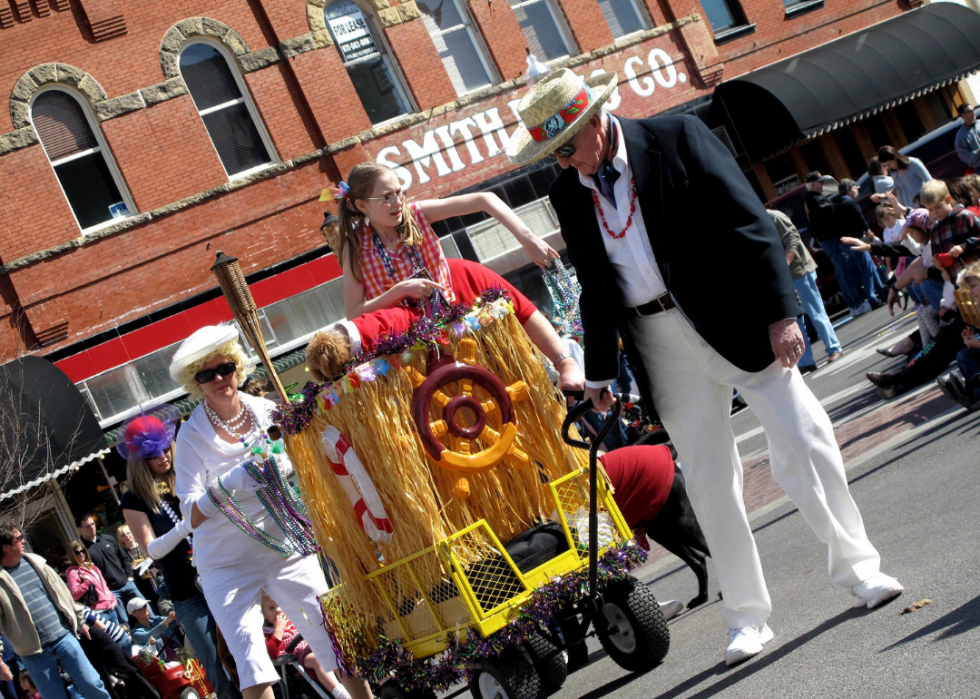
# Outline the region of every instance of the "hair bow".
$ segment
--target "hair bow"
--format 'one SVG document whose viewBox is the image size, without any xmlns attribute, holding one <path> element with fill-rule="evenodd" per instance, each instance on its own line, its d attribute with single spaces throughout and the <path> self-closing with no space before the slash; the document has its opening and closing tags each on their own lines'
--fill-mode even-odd
<svg viewBox="0 0 980 699">
<path fill-rule="evenodd" d="M 337 200 L 343 199 L 348 195 L 350 188 L 348 184 L 341 180 L 336 187 L 328 187 L 321 192 L 320 201 L 326 201 L 331 198 Z"/>
</svg>

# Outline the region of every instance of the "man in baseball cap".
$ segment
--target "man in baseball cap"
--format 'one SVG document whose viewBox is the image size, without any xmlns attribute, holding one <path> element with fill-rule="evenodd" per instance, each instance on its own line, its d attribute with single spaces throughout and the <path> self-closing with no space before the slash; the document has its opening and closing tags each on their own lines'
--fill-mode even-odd
<svg viewBox="0 0 980 699">
<path fill-rule="evenodd" d="M 805 344 L 795 318 L 801 313 L 777 230 L 729 150 L 694 116 L 669 116 L 635 120 L 612 115 L 601 107 L 615 89 L 617 76 L 607 73 L 585 80 L 566 69 L 551 72 L 526 93 L 517 107 L 522 123 L 508 147 L 508 157 L 519 165 L 554 156 L 562 169 L 549 194 L 582 289 L 580 303 L 585 335 L 586 395 L 600 409 L 608 409 L 613 400 L 607 389 L 617 375 L 620 336 L 648 404 L 656 408 L 675 445 L 719 575 L 723 596 L 721 610 L 730 631 L 724 657 L 730 666 L 758 654 L 773 635 L 767 623 L 772 607 L 741 495 L 742 469 L 730 418 L 732 387 L 738 388 L 760 420 L 770 443 L 772 472 L 829 550 L 830 577 L 849 591 L 855 604 L 873 607 L 901 592 L 901 584 L 879 571 L 879 555 L 866 536 L 860 514 L 851 496 L 831 421 L 796 369 Z"/>
</svg>

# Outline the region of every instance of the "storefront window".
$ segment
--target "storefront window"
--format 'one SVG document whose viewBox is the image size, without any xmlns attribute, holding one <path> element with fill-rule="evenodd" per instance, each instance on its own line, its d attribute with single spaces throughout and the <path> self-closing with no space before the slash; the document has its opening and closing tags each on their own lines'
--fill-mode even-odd
<svg viewBox="0 0 980 699">
<path fill-rule="evenodd" d="M 361 102 L 373 125 L 411 112 L 409 102 L 396 74 L 380 34 L 376 32 L 361 7 L 351 0 L 339 0 L 325 8 L 325 20 Z"/>
</svg>

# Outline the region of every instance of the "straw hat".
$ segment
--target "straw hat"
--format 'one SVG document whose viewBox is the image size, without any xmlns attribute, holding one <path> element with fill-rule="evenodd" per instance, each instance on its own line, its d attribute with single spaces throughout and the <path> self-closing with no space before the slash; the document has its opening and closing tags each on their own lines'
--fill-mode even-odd
<svg viewBox="0 0 980 699">
<path fill-rule="evenodd" d="M 522 122 L 511 139 L 506 153 L 511 162 L 520 165 L 529 164 L 549 154 L 572 139 L 599 109 L 617 87 L 617 77 L 616 73 L 607 73 L 585 79 L 566 69 L 554 70 L 539 81 L 519 102 L 518 111 Z"/>
</svg>

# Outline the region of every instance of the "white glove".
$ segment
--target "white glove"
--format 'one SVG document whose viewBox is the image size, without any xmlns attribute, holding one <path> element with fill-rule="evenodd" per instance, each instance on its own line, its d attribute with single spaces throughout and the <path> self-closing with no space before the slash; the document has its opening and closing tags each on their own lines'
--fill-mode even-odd
<svg viewBox="0 0 980 699">
<path fill-rule="evenodd" d="M 189 520 L 183 519 L 171 530 L 162 536 L 155 539 L 147 545 L 147 551 L 150 557 L 155 560 L 159 560 L 174 550 L 179 543 L 190 533 L 190 525 Z"/>
<path fill-rule="evenodd" d="M 257 481 L 246 469 L 241 463 L 231 469 L 226 473 L 219 477 L 218 481 L 230 494 L 238 491 L 253 493 L 266 486 L 264 482 Z"/>
</svg>

